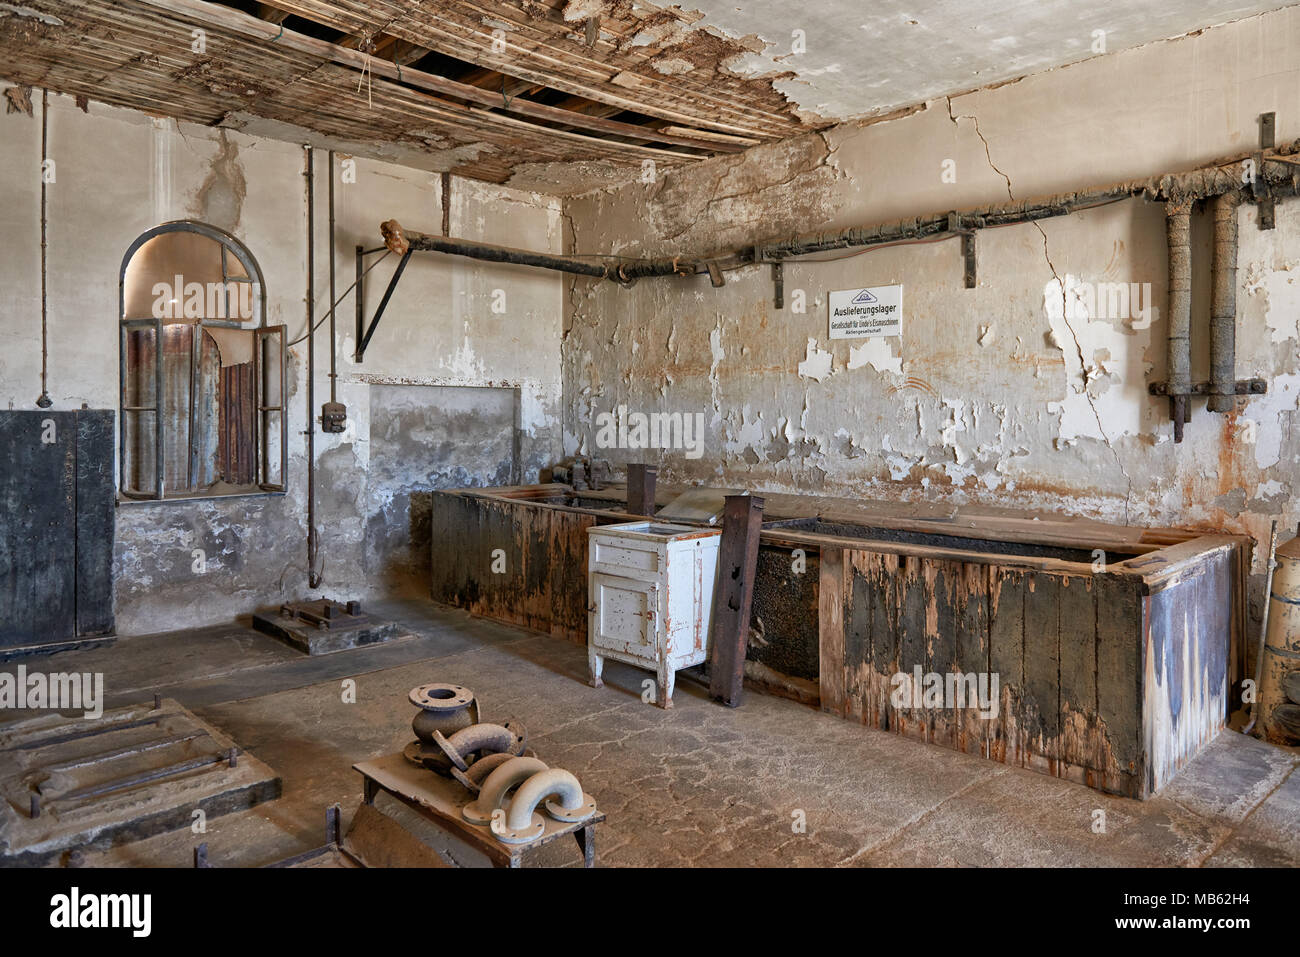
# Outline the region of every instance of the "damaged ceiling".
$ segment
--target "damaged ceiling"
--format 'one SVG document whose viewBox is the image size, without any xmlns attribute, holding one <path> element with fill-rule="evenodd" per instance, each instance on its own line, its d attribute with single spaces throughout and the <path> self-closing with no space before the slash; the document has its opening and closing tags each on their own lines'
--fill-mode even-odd
<svg viewBox="0 0 1300 957">
<path fill-rule="evenodd" d="M 690 4 L 701 13 L 694 29 L 711 29 L 761 50 L 729 63 L 728 69 L 746 76 L 773 76 L 774 86 L 796 104 L 798 113 L 806 118 L 843 120 L 887 113 L 940 97 L 996 84 L 1106 53 L 1113 53 L 1288 6 L 1281 0 L 1171 0 L 1159 4 L 1144 0 L 980 0 L 872 0 L 868 3 L 840 0 L 792 7 L 786 0 L 695 0 Z"/>
<path fill-rule="evenodd" d="M 881 113 L 1092 56 L 1095 30 L 1105 30 L 1110 52 L 1266 10 L 1276 3 L 1217 5 L 1207 0 L 1186 0 L 1160 6 L 1110 0 L 1089 4 L 1086 13 L 1064 0 L 1011 0 L 973 5 L 957 0 L 920 0 L 862 5 L 845 0 L 792 9 L 784 0 L 697 0 L 689 10 L 618 0 L 446 0 L 270 0 L 27 0 L 22 4 L 0 3 L 0 76 L 13 82 L 177 118 L 560 195 L 634 179 L 649 160 L 662 170 L 785 138 L 844 119 Z"/>
</svg>

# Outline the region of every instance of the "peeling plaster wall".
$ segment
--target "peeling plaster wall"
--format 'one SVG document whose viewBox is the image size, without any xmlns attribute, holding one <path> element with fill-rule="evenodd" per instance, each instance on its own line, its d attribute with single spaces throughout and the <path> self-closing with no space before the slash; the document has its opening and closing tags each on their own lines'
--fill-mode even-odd
<svg viewBox="0 0 1300 957">
<path fill-rule="evenodd" d="M 1258 232 L 1253 206 L 1241 208 L 1237 376 L 1269 379 L 1269 395 L 1242 402 L 1235 416 L 1210 415 L 1197 400 L 1184 444 L 1174 446 L 1166 401 L 1147 397 L 1147 381 L 1165 377 L 1166 256 L 1162 207 L 1127 201 L 1040 223 L 978 233 L 978 289 L 964 289 L 960 243 L 950 240 L 785 264 L 785 309 L 776 310 L 768 265 L 728 272 L 726 288 L 713 289 L 706 278 L 642 280 L 629 290 L 607 282 L 572 280 L 564 351 L 566 452 L 661 464 L 661 480 L 869 497 L 1044 508 L 1124 522 L 1220 528 L 1266 538 L 1273 518 L 1286 538 L 1300 514 L 1290 486 L 1300 444 L 1293 427 L 1299 394 L 1300 201 L 1281 204 L 1275 231 Z M 1300 83 L 1300 13 L 1292 8 L 923 105 L 900 118 L 850 124 L 665 175 L 656 182 L 586 194 L 566 202 L 571 250 L 627 255 L 706 255 L 752 242 L 1022 198 L 1191 167 L 1256 146 L 1258 113 L 1277 110 L 1279 143 L 1300 136 L 1290 94 Z M 631 411 L 703 413 L 706 423 L 705 455 L 693 461 L 681 451 L 597 449 L 597 415 L 622 405 Z M 897 283 L 904 285 L 904 319 L 900 338 L 829 340 L 827 291 Z M 1149 283 L 1149 314 L 1114 318 L 1060 298 L 1080 283 Z M 1198 212 L 1194 230 L 1194 377 L 1207 379 L 1209 224 Z"/>
<path fill-rule="evenodd" d="M 353 362 L 355 313 L 351 295 L 339 306 L 339 399 L 349 407 L 347 432 L 316 435 L 318 510 L 325 594 L 348 599 L 428 589 L 409 573 L 409 497 L 421 489 L 500 482 L 500 469 L 467 452 L 465 471 L 448 471 L 437 433 L 465 402 L 446 389 L 404 389 L 410 386 L 492 387 L 518 393 L 519 473 L 527 481 L 560 456 L 562 284 L 557 275 L 420 254 L 412 259 L 361 365 Z M 265 275 L 269 323 L 287 325 L 290 341 L 305 332 L 306 215 L 303 150 L 297 145 L 161 120 L 96 104 L 83 113 L 69 97 L 51 96 L 49 142 L 57 179 L 49 188 L 49 386 L 55 409 L 118 407 L 118 272 L 127 245 L 152 224 L 173 219 L 199 219 L 230 231 L 249 248 Z M 289 349 L 288 494 L 192 502 L 125 503 L 118 506 L 115 581 L 118 633 L 143 633 L 231 619 L 266 604 L 306 597 L 306 342 Z M 40 103 L 33 116 L 0 115 L 0 294 L 0 403 L 14 409 L 31 409 L 40 391 Z M 336 185 L 338 293 L 353 283 L 355 245 L 380 246 L 378 223 L 394 215 L 413 229 L 437 232 L 443 216 L 438 175 L 357 158 L 354 183 L 342 182 L 342 156 Z M 455 178 L 452 182 L 451 229 L 458 236 L 561 251 L 562 223 L 558 200 Z M 316 152 L 317 316 L 329 309 L 327 155 Z M 329 397 L 327 323 L 317 334 L 316 411 Z M 372 315 L 397 261 L 391 256 L 367 276 L 366 316 Z M 370 472 L 371 420 L 386 422 L 384 468 Z M 193 549 L 205 551 L 206 573 L 194 573 Z"/>
</svg>

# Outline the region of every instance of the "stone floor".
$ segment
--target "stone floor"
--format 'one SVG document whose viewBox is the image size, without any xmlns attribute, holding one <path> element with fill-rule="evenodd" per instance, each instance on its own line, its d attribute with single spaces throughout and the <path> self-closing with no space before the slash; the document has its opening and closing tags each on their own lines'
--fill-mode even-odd
<svg viewBox="0 0 1300 957">
<path fill-rule="evenodd" d="M 1300 755 L 1226 730 L 1160 797 L 1144 802 L 1108 797 L 1087 788 L 852 724 L 784 699 L 749 692 L 739 710 L 717 706 L 691 682 L 679 682 L 673 711 L 641 702 L 642 673 L 610 662 L 603 690 L 587 687 L 585 650 L 558 640 L 490 623 L 424 602 L 393 602 L 368 609 L 406 624 L 414 636 L 382 646 L 309 659 L 248 628 L 232 626 L 121 640 L 111 648 L 71 652 L 48 659 L 51 670 L 103 670 L 111 704 L 147 699 L 155 691 L 177 698 L 279 772 L 285 784 L 281 800 L 209 822 L 206 834 L 174 833 L 88 856 L 90 866 L 189 865 L 193 846 L 205 840 L 214 866 L 262 865 L 322 844 L 325 807 L 339 801 L 347 819 L 361 796 L 354 762 L 400 749 L 410 738 L 408 689 L 435 679 L 468 685 L 479 695 L 485 720 L 521 719 L 540 758 L 575 773 L 609 819 L 597 829 L 597 859 L 601 866 L 992 866 L 1300 866 Z M 577 864 L 577 848 L 567 841 L 543 849 L 540 864 Z M 346 679 L 356 681 L 356 704 L 343 702 Z M 1096 811 L 1104 811 L 1104 833 L 1095 832 Z"/>
</svg>

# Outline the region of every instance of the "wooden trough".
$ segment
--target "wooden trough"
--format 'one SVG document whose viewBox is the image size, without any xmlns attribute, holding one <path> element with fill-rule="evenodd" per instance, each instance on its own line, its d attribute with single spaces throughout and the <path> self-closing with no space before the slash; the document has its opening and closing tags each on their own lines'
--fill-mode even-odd
<svg viewBox="0 0 1300 957">
<path fill-rule="evenodd" d="M 821 709 L 847 719 L 1139 799 L 1155 794 L 1222 729 L 1240 670 L 1248 539 L 1164 529 L 1123 528 L 1092 522 L 959 515 L 954 508 L 832 501 L 800 496 L 765 495 L 772 520 L 764 524 L 746 676 L 769 689 L 820 702 Z M 483 616 L 586 644 L 586 530 L 590 525 L 631 521 L 620 489 L 575 493 L 565 485 L 434 492 L 432 598 Z M 937 704 L 911 689 L 936 681 L 959 691 Z M 961 692 L 966 678 L 991 692 L 996 677 L 996 700 L 980 702 Z"/>
</svg>

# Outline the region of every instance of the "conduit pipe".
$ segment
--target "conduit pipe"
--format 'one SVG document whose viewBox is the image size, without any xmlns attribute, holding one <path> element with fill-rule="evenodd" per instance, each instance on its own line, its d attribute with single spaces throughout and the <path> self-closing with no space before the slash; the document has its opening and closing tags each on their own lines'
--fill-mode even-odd
<svg viewBox="0 0 1300 957">
<path fill-rule="evenodd" d="M 314 311 L 314 187 L 313 148 L 308 144 L 305 149 L 306 204 L 307 208 L 306 320 L 308 328 L 307 347 L 306 419 L 307 455 L 307 527 L 308 577 L 309 589 L 319 588 L 322 580 L 317 568 L 318 543 L 316 534 L 314 457 L 315 417 L 314 392 L 314 334 L 315 330 Z"/>
<path fill-rule="evenodd" d="M 1168 383 L 1175 442 L 1182 442 L 1185 425 L 1188 420 L 1188 397 L 1192 389 L 1190 361 L 1191 294 L 1190 201 L 1165 203 L 1168 251 L 1169 318 L 1167 355 Z"/>
<path fill-rule="evenodd" d="M 1210 333 L 1210 388 L 1206 409 L 1215 412 L 1232 412 L 1236 405 L 1235 353 L 1237 248 L 1238 232 L 1237 209 L 1241 199 L 1237 192 L 1228 192 L 1216 196 L 1213 201 L 1214 236 L 1213 245 Z"/>
<path fill-rule="evenodd" d="M 988 205 L 955 213 L 947 210 L 883 224 L 771 241 L 703 257 L 681 256 L 614 260 L 609 257 L 560 256 L 405 230 L 395 219 L 380 224 L 386 247 L 402 256 L 413 250 L 428 250 L 482 260 L 526 265 L 627 283 L 639 278 L 674 275 L 687 276 L 762 262 L 772 262 L 820 252 L 894 244 L 963 235 L 977 229 L 1027 223 L 1063 215 L 1118 200 L 1140 197 L 1150 201 L 1188 202 L 1243 190 L 1239 165 L 1250 158 L 1256 161 L 1259 182 L 1289 196 L 1300 190 L 1300 161 L 1291 157 L 1300 154 L 1300 139 L 1260 154 L 1239 154 L 1217 160 L 1200 168 L 1024 200 Z"/>
<path fill-rule="evenodd" d="M 535 758 L 515 757 L 496 767 L 482 783 L 477 799 L 462 808 L 462 816 L 469 822 L 479 824 L 489 824 L 495 811 L 499 810 L 507 793 L 533 776 L 549 770 L 545 763 Z"/>
</svg>

